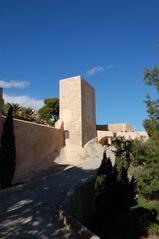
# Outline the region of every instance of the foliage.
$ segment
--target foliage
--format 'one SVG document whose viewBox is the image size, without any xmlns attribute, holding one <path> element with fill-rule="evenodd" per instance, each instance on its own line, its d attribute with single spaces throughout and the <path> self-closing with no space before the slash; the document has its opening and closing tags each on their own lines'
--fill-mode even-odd
<svg viewBox="0 0 159 239">
<path fill-rule="evenodd" d="M 7 116 L 10 105 L 7 103 L 5 104 L 3 104 L 2 107 L 2 114 L 3 116 Z"/>
<path fill-rule="evenodd" d="M 116 162 L 117 166 L 121 168 L 122 164 L 124 164 L 124 166 L 126 169 L 126 170 L 128 169 L 133 158 L 132 149 L 132 140 L 127 140 L 123 137 L 114 137 L 114 139 L 112 141 L 112 146 L 113 144 L 116 149 L 115 152 L 116 158 Z"/>
<path fill-rule="evenodd" d="M 156 140 L 149 138 L 148 140 L 143 142 L 143 141 L 137 139 L 133 141 L 132 152 L 133 150 L 133 158 L 134 158 L 133 162 L 133 166 L 141 166 L 145 167 L 147 166 L 148 168 L 154 166 L 154 164 L 155 164 L 159 163 L 158 154 L 159 156 L 159 142 L 156 141 Z"/>
<path fill-rule="evenodd" d="M 148 228 L 148 233 L 151 235 L 155 235 L 159 236 L 159 201 L 149 201 L 144 198 L 141 196 L 137 199 L 137 203 L 136 208 L 141 208 L 141 207 L 145 209 L 147 209 L 153 213 L 151 214 L 156 216 L 155 217 L 156 220 L 152 221 L 151 222 Z"/>
<path fill-rule="evenodd" d="M 44 100 L 44 104 L 46 104 L 41 108 L 40 108 L 38 112 L 40 116 L 41 119 L 50 124 L 54 122 L 58 119 L 59 115 L 59 99 L 57 98 L 48 98 Z"/>
<path fill-rule="evenodd" d="M 147 94 L 145 102 L 149 118 L 144 121 L 144 126 L 150 137 L 155 137 L 159 138 L 159 99 L 155 100 L 151 100 L 153 99 L 148 95 Z M 159 67 L 156 66 L 152 69 L 147 68 L 144 73 L 144 81 L 146 85 L 153 86 L 155 87 L 158 93 L 159 93 Z"/>
<path fill-rule="evenodd" d="M 116 165 L 113 167 L 109 158 L 107 158 L 104 152 L 102 163 L 97 172 L 97 175 L 95 183 L 94 200 L 94 220 L 92 225 L 92 229 L 98 234 L 104 238 L 114 236 L 120 234 L 121 230 L 122 232 L 125 221 L 125 215 L 127 215 L 131 206 L 135 205 L 135 181 L 133 177 L 131 180 L 128 179 L 127 170 L 124 166 L 124 164 Z"/>
<path fill-rule="evenodd" d="M 140 197 L 137 200 L 136 195 L 136 179 L 133 177 L 128 177 L 128 171 L 130 167 L 133 159 L 132 155 L 135 151 L 134 150 L 134 145 L 132 141 L 125 142 L 127 141 L 122 138 L 117 138 L 114 143 L 117 147 L 116 154 L 116 163 L 114 167 L 112 165 L 110 159 L 107 158 L 105 152 L 103 158 L 101 165 L 98 170 L 94 189 L 94 219 L 92 224 L 91 229 L 102 238 L 107 238 L 114 239 L 112 238 L 125 239 L 137 239 L 143 236 L 147 237 L 150 233 L 153 234 L 158 235 L 159 226 L 159 222 L 157 217 L 157 213 L 159 213 L 159 207 L 155 207 L 150 205 L 150 203 Z M 127 154 L 124 149 L 128 150 Z M 128 163 L 124 163 L 125 160 Z"/>
<path fill-rule="evenodd" d="M 153 69 L 147 68 L 144 73 L 144 81 L 146 85 L 148 85 L 155 86 L 158 92 L 159 92 L 159 70 L 158 66 L 154 66 L 154 67 Z"/>
<path fill-rule="evenodd" d="M 154 138 L 159 137 L 158 131 L 159 133 L 159 127 L 155 122 L 154 120 L 150 119 L 145 119 L 143 123 L 144 127 L 147 132 L 150 138 L 151 137 L 156 137 Z"/>
<path fill-rule="evenodd" d="M 16 164 L 15 162 L 16 158 L 15 139 L 13 129 L 13 118 L 12 113 L 13 109 L 11 105 L 10 107 L 6 118 L 5 124 L 4 122 L 4 127 L 1 139 L 0 158 L 0 183 L 2 188 L 5 188 L 10 186 L 13 178 Z"/>
<path fill-rule="evenodd" d="M 123 238 L 121 239 L 131 238 L 135 239 L 152 234 L 159 235 L 159 157 L 159 99 L 154 100 L 147 94 L 145 101 L 148 114 L 148 119 L 145 119 L 144 126 L 149 136 L 147 141 L 140 140 L 128 141 L 122 138 L 115 139 L 113 143 L 116 149 L 115 153 L 116 155 L 116 164 L 113 168 L 110 161 L 105 155 L 98 171 L 95 186 L 94 204 L 95 210 L 95 220 L 92 229 L 95 228 L 95 232 L 103 238 Z M 156 66 L 152 69 L 146 69 L 144 75 L 144 81 L 146 85 L 154 86 L 159 94 L 159 67 Z M 154 200 L 158 201 L 158 206 L 154 207 Z M 137 188 L 136 201 L 135 198 L 135 184 Z M 132 177 L 128 177 L 128 169 Z"/>
<path fill-rule="evenodd" d="M 29 121 L 41 124 L 45 124 L 53 126 L 54 125 L 54 121 L 50 120 L 45 120 L 48 119 L 49 115 L 48 116 L 48 111 L 46 112 L 44 108 L 43 114 L 44 114 L 42 118 L 38 112 L 38 111 L 31 109 L 33 108 L 27 107 L 23 107 L 18 104 L 10 104 L 6 103 L 8 104 L 3 104 L 2 109 L 2 113 L 5 117 L 6 116 L 10 105 L 12 106 L 13 112 L 13 117 L 19 119 L 27 121 Z M 46 116 L 45 117 L 45 112 L 46 114 Z"/>
<path fill-rule="evenodd" d="M 153 100 L 148 94 L 145 101 L 148 114 L 149 118 L 144 120 L 144 126 L 150 138 L 145 143 L 136 139 L 133 143 L 133 153 L 134 159 L 132 164 L 133 168 L 132 172 L 136 179 L 137 183 L 138 193 L 148 199 L 153 199 L 159 197 L 159 140 L 159 99 Z M 150 86 L 154 86 L 159 94 L 159 69 L 156 65 L 153 69 L 146 69 L 144 73 L 144 80 L 145 84 Z"/>
<path fill-rule="evenodd" d="M 45 105 L 37 111 L 29 107 L 23 107 L 18 104 L 13 103 L 11 104 L 13 113 L 13 117 L 19 119 L 34 122 L 53 126 L 55 122 L 58 119 L 59 115 L 59 99 L 57 98 L 48 98 L 44 100 Z M 2 114 L 6 117 L 10 104 L 6 103 L 8 104 L 3 104 L 2 109 Z"/>
<path fill-rule="evenodd" d="M 159 225 L 158 220 L 156 223 L 152 223 L 149 228 L 149 234 L 151 235 L 155 235 L 159 237 Z"/>
<path fill-rule="evenodd" d="M 133 153 L 134 159 L 132 163 L 133 168 L 131 173 L 133 174 L 137 181 L 137 183 L 138 193 L 142 195 L 148 199 L 158 198 L 159 196 L 159 146 L 159 142 L 155 140 L 153 139 L 155 138 L 151 138 L 145 142 L 140 141 L 136 139 L 133 143 Z"/>
<path fill-rule="evenodd" d="M 11 103 L 13 104 L 5 103 L 7 104 L 3 104 L 2 109 L 2 114 L 5 116 L 7 116 L 9 108 L 10 108 L 10 104 L 12 107 L 12 113 L 14 118 L 19 118 L 19 114 L 22 107 L 18 104 L 16 103 Z"/>
<path fill-rule="evenodd" d="M 20 118 L 27 121 L 34 121 L 34 115 L 33 115 L 34 113 L 33 109 L 29 107 L 23 107 L 22 109 L 21 107 Z"/>
<path fill-rule="evenodd" d="M 144 120 L 144 124 L 143 122 L 145 128 L 147 132 L 150 137 L 159 138 L 159 100 L 157 100 L 153 101 L 149 95 L 147 95 L 146 98 L 145 102 L 146 104 L 148 115 L 149 115 L 149 119 Z"/>
</svg>

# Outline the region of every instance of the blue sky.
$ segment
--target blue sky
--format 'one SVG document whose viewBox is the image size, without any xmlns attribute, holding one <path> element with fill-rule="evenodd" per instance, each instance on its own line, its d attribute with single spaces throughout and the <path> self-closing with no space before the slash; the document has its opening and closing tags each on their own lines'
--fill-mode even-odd
<svg viewBox="0 0 159 239">
<path fill-rule="evenodd" d="M 111 123 L 129 123 L 135 126 L 137 130 L 143 130 L 142 123 L 147 114 L 144 103 L 145 93 L 155 94 L 154 90 L 144 85 L 143 78 L 143 74 L 144 70 L 147 66 L 151 67 L 159 63 L 159 54 L 157 51 L 157 42 L 159 38 L 159 0 L 113 0 L 109 1 L 105 0 L 17 0 L 0 0 L 0 81 L 2 86 L 4 86 L 4 98 L 9 101 L 18 102 L 38 107 L 42 104 L 42 100 L 48 97 L 57 97 L 59 94 L 59 80 L 65 78 L 78 75 L 82 75 L 89 83 L 93 85 L 96 91 L 96 116 L 98 124 Z"/>
</svg>

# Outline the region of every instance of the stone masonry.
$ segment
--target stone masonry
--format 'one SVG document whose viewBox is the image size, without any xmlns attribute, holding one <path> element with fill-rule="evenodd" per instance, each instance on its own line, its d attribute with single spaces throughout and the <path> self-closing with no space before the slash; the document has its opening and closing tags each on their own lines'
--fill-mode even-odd
<svg viewBox="0 0 159 239">
<path fill-rule="evenodd" d="M 64 79 L 60 81 L 60 118 L 64 123 L 65 137 L 65 141 L 66 145 L 74 144 L 82 147 L 90 140 L 97 137 L 96 129 L 95 98 L 95 93 L 94 88 L 90 85 L 80 76 Z"/>
</svg>

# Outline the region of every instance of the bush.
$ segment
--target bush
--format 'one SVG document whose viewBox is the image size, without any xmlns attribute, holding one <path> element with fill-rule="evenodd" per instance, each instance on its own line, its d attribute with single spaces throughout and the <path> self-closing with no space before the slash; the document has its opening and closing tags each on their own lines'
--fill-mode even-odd
<svg viewBox="0 0 159 239">
<path fill-rule="evenodd" d="M 140 141 L 136 139 L 133 143 L 133 153 L 134 159 L 132 163 L 133 168 L 131 172 L 136 179 L 137 183 L 137 187 L 138 193 L 142 195 L 148 199 L 152 199 L 159 198 L 159 147 L 159 142 L 155 140 L 151 138 L 145 142 Z"/>
<path fill-rule="evenodd" d="M 48 98 L 44 100 L 44 106 L 41 107 L 43 108 L 40 108 L 38 112 L 39 114 L 40 119 L 44 121 L 45 122 L 50 125 L 54 125 L 54 123 L 58 120 L 59 114 L 59 99 L 57 98 Z"/>
<path fill-rule="evenodd" d="M 112 234 L 116 235 L 119 231 L 123 231 L 126 217 L 128 213 L 131 206 L 135 204 L 135 181 L 133 178 L 130 180 L 128 179 L 127 170 L 122 164 L 119 168 L 117 165 L 113 167 L 109 158 L 107 158 L 104 152 L 102 163 L 97 172 L 97 175 L 95 183 L 94 198 L 94 220 L 92 225 L 92 229 L 98 234 L 103 237 L 112 236 Z"/>
<path fill-rule="evenodd" d="M 115 153 L 116 155 L 116 159 L 115 166 L 113 167 L 109 158 L 107 158 L 104 152 L 102 163 L 97 172 L 94 190 L 94 215 L 91 229 L 103 239 L 107 238 L 111 239 L 115 238 L 122 239 L 138 239 L 142 237 L 146 237 L 151 234 L 158 235 L 158 220 L 157 215 L 159 212 L 158 208 L 151 205 L 144 199 L 142 199 L 140 195 L 149 195 L 151 187 L 152 185 L 154 187 L 151 193 L 158 190 L 157 178 L 154 183 L 152 179 L 154 172 L 154 170 L 147 169 L 148 173 L 142 166 L 146 164 L 145 155 L 142 158 L 142 154 L 145 146 L 143 142 L 139 141 L 130 141 L 126 142 L 126 140 L 122 138 L 115 139 L 116 149 Z M 135 164 L 136 173 L 138 171 L 149 175 L 148 176 L 144 175 L 140 178 L 138 174 L 137 179 L 127 174 L 129 169 L 135 167 L 131 164 Z M 154 160 L 151 159 L 147 164 L 153 165 Z M 138 160 L 134 161 L 134 155 L 136 156 L 139 154 Z M 138 198 L 136 190 L 136 186 L 140 193 Z M 153 151 L 154 156 L 157 154 Z M 151 186 L 147 182 L 150 182 Z M 138 184 L 136 185 L 136 180 Z"/>
</svg>

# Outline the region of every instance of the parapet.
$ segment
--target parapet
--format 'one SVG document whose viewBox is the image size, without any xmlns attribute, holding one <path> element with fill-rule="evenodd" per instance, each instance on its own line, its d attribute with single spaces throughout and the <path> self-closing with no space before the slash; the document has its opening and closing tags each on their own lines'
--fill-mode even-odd
<svg viewBox="0 0 159 239">
<path fill-rule="evenodd" d="M 135 130 L 133 126 L 129 124 L 123 123 L 119 123 L 115 124 L 111 124 L 99 125 L 96 126 L 97 130 L 108 131 L 115 132 L 113 133 L 122 132 L 134 132 Z"/>
</svg>

